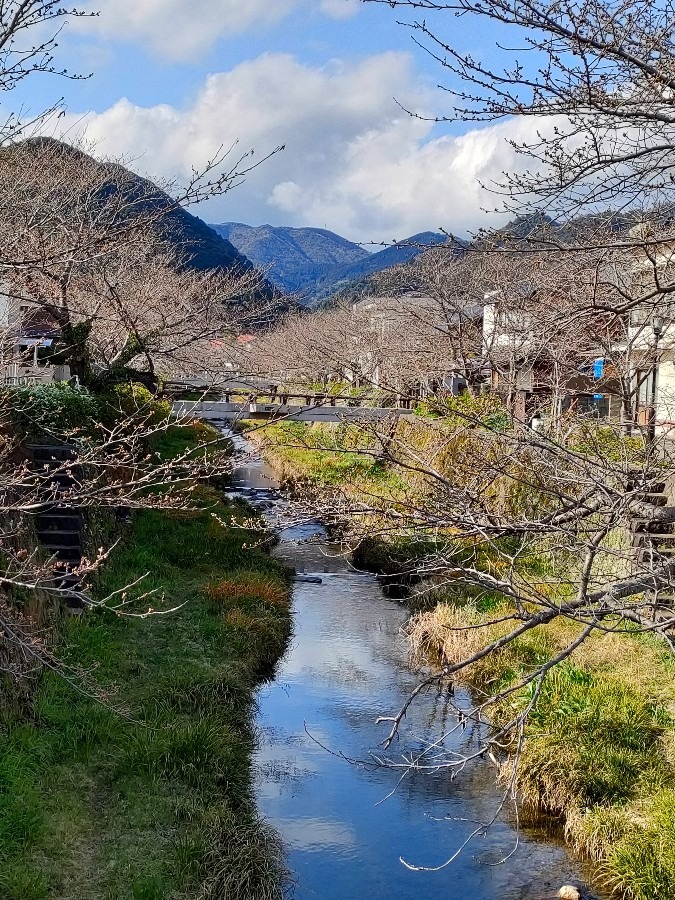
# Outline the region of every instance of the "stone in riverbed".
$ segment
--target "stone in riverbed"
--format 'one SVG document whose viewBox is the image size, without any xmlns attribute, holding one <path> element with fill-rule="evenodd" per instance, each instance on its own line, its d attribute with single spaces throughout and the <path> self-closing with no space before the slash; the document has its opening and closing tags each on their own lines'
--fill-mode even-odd
<svg viewBox="0 0 675 900">
<path fill-rule="evenodd" d="M 578 888 L 572 885 L 563 885 L 558 892 L 558 897 L 562 900 L 581 900 L 581 894 Z"/>
</svg>

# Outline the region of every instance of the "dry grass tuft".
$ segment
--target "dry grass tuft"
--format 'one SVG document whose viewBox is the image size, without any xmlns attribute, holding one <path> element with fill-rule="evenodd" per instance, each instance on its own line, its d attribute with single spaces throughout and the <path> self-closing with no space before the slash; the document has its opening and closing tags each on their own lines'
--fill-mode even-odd
<svg viewBox="0 0 675 900">
<path fill-rule="evenodd" d="M 225 607 L 238 605 L 243 600 L 250 599 L 280 607 L 287 607 L 289 602 L 288 592 L 284 586 L 277 581 L 252 573 L 243 572 L 210 585 L 205 590 L 206 596 L 215 603 Z"/>
</svg>

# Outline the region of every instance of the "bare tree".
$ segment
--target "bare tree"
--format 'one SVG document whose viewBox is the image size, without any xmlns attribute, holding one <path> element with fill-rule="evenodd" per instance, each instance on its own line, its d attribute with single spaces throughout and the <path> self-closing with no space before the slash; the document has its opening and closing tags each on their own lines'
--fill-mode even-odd
<svg viewBox="0 0 675 900">
<path fill-rule="evenodd" d="M 264 280 L 252 267 L 242 264 L 239 271 L 200 273 L 190 269 L 190 246 L 177 249 L 168 232 L 177 225 L 170 217 L 177 207 L 174 199 L 157 187 L 117 164 L 101 164 L 80 151 L 55 141 L 39 139 L 19 143 L 0 152 L 0 264 L 5 270 L 5 292 L 33 311 L 41 309 L 61 332 L 65 360 L 83 383 L 92 377 L 92 367 L 124 366 L 145 353 L 147 373 L 153 374 L 152 351 L 158 351 L 164 337 L 163 355 L 178 355 L 178 347 L 196 349 L 197 342 L 219 337 L 236 300 L 241 319 L 247 303 L 265 296 Z"/>
<path fill-rule="evenodd" d="M 672 245 L 655 222 L 650 224 L 650 241 L 627 248 L 613 246 L 603 224 L 594 223 L 574 255 L 531 238 L 504 250 L 504 235 L 483 236 L 445 275 L 455 312 L 474 298 L 483 330 L 476 351 L 483 384 L 474 396 L 428 399 L 434 417 L 368 419 L 343 428 L 297 431 L 280 439 L 298 447 L 371 457 L 377 477 L 364 479 L 361 464 L 336 487 L 304 486 L 349 547 L 365 559 L 371 542 L 379 541 L 378 559 L 388 558 L 386 574 L 404 581 L 418 597 L 446 601 L 432 628 L 427 617 L 412 620 L 411 633 L 418 650 L 434 668 L 409 701 L 428 689 L 478 679 L 480 690 L 456 704 L 458 731 L 470 720 L 489 724 L 468 757 L 446 749 L 448 733 L 431 746 L 397 754 L 395 740 L 409 704 L 382 719 L 387 729 L 383 762 L 407 770 L 460 772 L 472 758 L 496 759 L 505 778 L 504 803 L 512 801 L 526 782 L 532 717 L 557 665 L 573 664 L 581 647 L 606 635 L 655 635 L 668 653 L 673 651 L 675 568 L 673 560 L 673 426 L 675 321 L 667 293 L 660 289 L 672 279 Z M 406 303 L 406 294 L 395 297 L 396 272 L 387 287 L 401 324 L 382 345 L 392 360 L 411 334 L 427 335 L 416 364 L 435 373 L 439 358 L 463 364 L 465 346 L 448 327 L 447 306 Z M 495 679 L 533 633 L 548 649 L 531 657 L 505 684 Z M 312 341 L 312 325 L 303 323 L 305 341 Z M 412 544 L 409 559 L 400 550 Z M 550 799 L 547 808 L 561 812 Z"/>
<path fill-rule="evenodd" d="M 129 387 L 127 396 L 110 391 L 104 396 L 93 396 L 82 385 L 110 389 L 116 382 L 143 381 L 154 387 L 163 376 L 224 366 L 224 340 L 248 320 L 258 298 L 270 296 L 253 267 L 199 273 L 190 268 L 191 247 L 176 250 L 173 229 L 182 206 L 229 190 L 256 164 L 248 153 L 224 147 L 185 183 L 156 184 L 138 177 L 117 162 L 96 160 L 81 150 L 52 139 L 34 136 L 61 106 L 60 101 L 25 122 L 19 110 L 8 110 L 0 127 L 0 265 L 3 367 L 16 361 L 21 315 L 38 315 L 53 324 L 60 358 L 81 381 L 81 387 L 3 389 L 0 423 L 0 632 L 0 669 L 16 678 L 45 666 L 62 668 L 24 604 L 12 602 L 17 593 L 37 599 L 28 608 L 45 608 L 66 596 L 92 606 L 87 581 L 111 552 L 109 546 L 92 551 L 91 557 L 67 566 L 35 540 L 34 518 L 54 508 L 82 510 L 97 506 L 113 510 L 152 507 L 183 508 L 194 505 L 193 490 L 201 480 L 230 470 L 227 443 L 209 431 L 202 445 L 166 461 L 152 447 L 165 430 L 189 423 L 176 419 L 150 395 Z M 51 0 L 12 0 L 0 4 L 0 91 L 7 95 L 26 78 L 41 74 L 81 77 L 58 69 L 55 59 L 58 34 L 69 18 L 85 15 Z M 122 613 L 145 615 L 158 601 L 147 592 L 142 578 L 125 592 L 97 601 Z M 68 403 L 78 405 L 78 422 L 68 421 Z"/>
<path fill-rule="evenodd" d="M 510 143 L 522 162 L 519 172 L 507 175 L 495 188 L 504 195 L 506 206 L 519 213 L 544 211 L 554 219 L 618 208 L 622 213 L 651 209 L 670 200 L 673 145 L 673 54 L 671 40 L 675 10 L 670 2 L 654 5 L 644 0 L 598 0 L 566 3 L 448 0 L 364 0 L 433 15 L 410 23 L 414 42 L 438 61 L 448 77 L 443 87 L 450 102 L 437 118 L 444 121 L 494 122 L 510 117 L 532 117 L 541 126 L 530 141 Z M 463 16 L 498 28 L 498 58 L 503 64 L 490 67 L 457 45 L 450 34 L 453 16 Z"/>
</svg>

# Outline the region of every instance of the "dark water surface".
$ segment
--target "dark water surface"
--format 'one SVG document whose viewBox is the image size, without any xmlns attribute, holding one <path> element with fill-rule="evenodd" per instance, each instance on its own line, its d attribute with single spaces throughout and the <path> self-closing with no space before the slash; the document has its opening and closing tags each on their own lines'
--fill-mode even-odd
<svg viewBox="0 0 675 900">
<path fill-rule="evenodd" d="M 453 863 L 439 872 L 412 872 L 401 865 L 400 856 L 416 866 L 438 866 L 451 856 L 479 823 L 491 820 L 502 798 L 491 766 L 482 760 L 470 765 L 452 781 L 448 770 L 402 776 L 404 771 L 375 765 L 387 727 L 375 724 L 378 715 L 394 714 L 417 683 L 399 632 L 407 617 L 405 609 L 385 599 L 375 578 L 354 571 L 320 542 L 320 526 L 287 528 L 276 553 L 300 572 L 320 574 L 323 584 L 297 583 L 293 597 L 295 628 L 292 642 L 274 681 L 259 692 L 259 748 L 256 761 L 256 794 L 260 811 L 280 833 L 287 848 L 287 861 L 296 882 L 291 895 L 299 900 L 351 900 L 371 897 L 398 900 L 539 900 L 553 897 L 562 884 L 584 882 L 586 874 L 559 843 L 532 829 L 516 834 L 512 814 L 491 827 L 486 837 L 476 837 Z M 394 761 L 454 726 L 446 695 L 433 690 L 421 698 L 406 719 L 399 741 L 389 753 Z M 235 488 L 273 509 L 276 485 L 270 468 L 254 461 L 236 470 Z M 447 739 L 445 750 L 464 752 L 476 745 L 477 735 L 469 728 Z M 498 862 L 513 850 L 519 839 L 518 849 L 503 865 Z"/>
</svg>

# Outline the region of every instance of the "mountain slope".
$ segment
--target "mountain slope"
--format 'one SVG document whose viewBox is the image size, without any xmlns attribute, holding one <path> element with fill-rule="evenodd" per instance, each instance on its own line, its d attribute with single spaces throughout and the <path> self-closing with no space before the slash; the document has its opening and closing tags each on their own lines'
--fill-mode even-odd
<svg viewBox="0 0 675 900">
<path fill-rule="evenodd" d="M 212 225 L 213 230 L 229 241 L 258 267 L 266 271 L 270 280 L 286 291 L 312 291 L 314 283 L 325 278 L 335 269 L 357 263 L 371 255 L 358 245 L 328 230 L 315 228 L 298 228 L 264 225 L 257 227 L 231 222 Z"/>
<path fill-rule="evenodd" d="M 27 140 L 5 152 L 13 152 L 20 170 L 21 164 L 34 168 L 68 172 L 68 166 L 76 165 L 82 171 L 91 173 L 92 194 L 90 200 L 95 203 L 99 200 L 103 203 L 116 193 L 128 204 L 130 218 L 135 208 L 141 218 L 148 212 L 151 220 L 156 209 L 161 236 L 173 244 L 187 267 L 202 271 L 214 269 L 233 269 L 250 270 L 252 263 L 231 244 L 199 218 L 179 206 L 175 206 L 167 194 L 151 181 L 116 163 L 98 161 L 78 148 L 48 137 L 40 137 Z M 161 216 L 163 210 L 169 210 Z"/>
<path fill-rule="evenodd" d="M 211 227 L 230 241 L 257 266 L 264 269 L 271 281 L 286 290 L 303 294 L 306 302 L 321 300 L 375 273 L 406 262 L 414 258 L 428 246 L 445 242 L 445 236 L 434 232 L 424 232 L 374 253 L 369 253 L 358 245 L 332 232 L 323 229 L 264 226 L 255 227 L 237 223 L 224 223 Z"/>
<path fill-rule="evenodd" d="M 341 267 L 332 271 L 328 276 L 317 283 L 314 293 L 314 299 L 323 299 L 338 291 L 343 290 L 355 282 L 359 282 L 371 275 L 409 261 L 415 258 L 429 246 L 444 243 L 447 239 L 444 235 L 434 232 L 422 232 L 373 254 L 369 254 L 367 258 L 350 265 Z"/>
<path fill-rule="evenodd" d="M 235 268 L 247 270 L 254 264 L 231 243 L 206 224 L 203 220 L 182 208 L 178 208 L 167 214 L 166 220 L 172 239 L 183 245 L 191 267 L 201 271 L 218 268 L 230 269 Z"/>
</svg>

